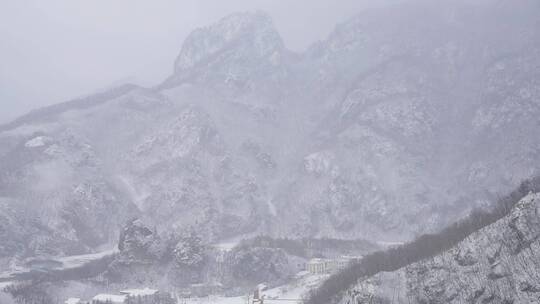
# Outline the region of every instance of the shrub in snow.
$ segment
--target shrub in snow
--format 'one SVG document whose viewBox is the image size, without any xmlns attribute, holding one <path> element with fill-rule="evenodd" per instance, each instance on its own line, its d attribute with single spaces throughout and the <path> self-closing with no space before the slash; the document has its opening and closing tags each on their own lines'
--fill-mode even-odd
<svg viewBox="0 0 540 304">
<path fill-rule="evenodd" d="M 201 237 L 192 230 L 190 230 L 183 235 L 180 239 L 176 245 L 174 249 L 174 261 L 179 267 L 198 268 L 204 263 L 204 255 L 205 247 L 203 246 Z"/>
</svg>

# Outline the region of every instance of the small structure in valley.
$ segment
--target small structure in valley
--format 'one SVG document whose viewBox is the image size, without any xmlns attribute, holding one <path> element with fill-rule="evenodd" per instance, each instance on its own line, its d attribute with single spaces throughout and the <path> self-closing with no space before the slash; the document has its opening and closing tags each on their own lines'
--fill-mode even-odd
<svg viewBox="0 0 540 304">
<path fill-rule="evenodd" d="M 121 295 L 103 294 L 99 294 L 95 296 L 94 296 L 91 303 L 94 304 L 125 304 L 127 299 L 127 295 Z"/>
<path fill-rule="evenodd" d="M 306 269 L 309 273 L 314 274 L 326 274 L 331 272 L 331 261 L 327 259 L 317 258 L 315 258 L 310 260 L 310 261 L 306 263 Z"/>
<path fill-rule="evenodd" d="M 146 288 L 142 289 L 128 289 L 120 291 L 120 294 L 132 297 L 143 297 L 141 298 L 156 296 L 158 292 L 159 291 L 155 289 Z"/>
<path fill-rule="evenodd" d="M 83 303 L 80 298 L 70 298 L 68 299 L 63 303 L 68 304 L 81 304 Z"/>
<path fill-rule="evenodd" d="M 147 288 L 141 289 L 130 289 L 122 290 L 117 294 L 99 294 L 93 297 L 90 302 L 82 301 L 77 298 L 70 298 L 63 303 L 67 304 L 153 304 L 157 303 L 164 304 L 177 304 L 176 300 L 167 292 L 160 292 L 159 290 Z"/>
<path fill-rule="evenodd" d="M 362 257 L 348 256 L 342 256 L 342 257 L 334 259 L 315 258 L 306 263 L 306 270 L 311 274 L 317 274 L 315 275 L 335 273 L 342 270 L 346 268 L 351 262 L 355 262 L 359 261 Z"/>
</svg>

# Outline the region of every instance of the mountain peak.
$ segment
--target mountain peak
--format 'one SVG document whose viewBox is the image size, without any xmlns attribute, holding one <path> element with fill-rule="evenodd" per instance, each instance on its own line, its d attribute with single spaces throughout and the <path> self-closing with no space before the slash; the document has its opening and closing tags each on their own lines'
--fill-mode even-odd
<svg viewBox="0 0 540 304">
<path fill-rule="evenodd" d="M 249 32 L 261 32 L 269 30 L 274 31 L 272 20 L 270 16 L 264 12 L 260 11 L 253 12 L 244 12 L 234 13 L 224 17 L 211 28 L 222 32 L 221 33 L 227 41 L 236 38 L 238 35 Z"/>
<path fill-rule="evenodd" d="M 275 52 L 284 48 L 281 37 L 275 29 L 271 17 L 267 14 L 260 11 L 248 12 L 236 13 L 226 16 L 216 23 L 207 27 L 197 29 L 192 32 L 185 41 L 181 51 L 175 63 L 175 73 L 187 70 L 192 68 L 203 62 L 207 61 L 226 50 L 235 48 L 242 50 L 242 55 L 256 58 L 260 58 L 269 56 Z"/>
</svg>

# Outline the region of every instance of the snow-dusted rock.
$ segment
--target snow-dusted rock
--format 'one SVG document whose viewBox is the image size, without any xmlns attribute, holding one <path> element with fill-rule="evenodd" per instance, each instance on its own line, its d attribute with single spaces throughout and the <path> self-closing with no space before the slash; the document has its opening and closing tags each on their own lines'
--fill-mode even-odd
<svg viewBox="0 0 540 304">
<path fill-rule="evenodd" d="M 394 272 L 380 274 L 361 282 L 354 288 L 348 291 L 341 303 L 358 303 L 359 299 L 373 298 L 377 301 L 392 300 L 403 303 L 537 303 L 540 296 L 539 276 L 540 270 L 540 216 L 540 193 L 531 194 L 522 199 L 506 217 L 472 234 L 453 248 L 434 257 L 413 264 Z"/>
<path fill-rule="evenodd" d="M 25 143 L 25 147 L 32 148 L 41 147 L 46 145 L 47 141 L 51 140 L 47 137 L 43 136 L 38 136 L 34 138 Z"/>
<path fill-rule="evenodd" d="M 6 203 L 0 205 L 0 235 L 2 255 L 12 255 L 16 252 L 85 251 L 106 244 L 114 244 L 126 219 L 139 215 L 160 230 L 181 230 L 192 225 L 198 228 L 205 240 L 211 241 L 251 233 L 293 237 L 318 236 L 404 240 L 420 232 L 432 231 L 468 212 L 475 205 L 484 204 L 540 170 L 538 128 L 540 42 L 536 20 L 537 4 L 531 0 L 503 3 L 495 0 L 475 1 L 422 1 L 368 11 L 341 24 L 324 40 L 298 55 L 287 50 L 268 16 L 261 13 L 235 13 L 208 27 L 194 31 L 184 43 L 171 76 L 159 86 L 146 89 L 129 85 L 34 112 L 0 128 L 0 195 Z M 465 265 L 472 263 L 466 250 L 458 259 Z M 27 225 L 43 228 L 37 237 Z M 31 244 L 27 249 L 14 244 Z M 500 19 L 510 20 L 502 26 Z"/>
<path fill-rule="evenodd" d="M 230 15 L 220 20 L 217 24 L 196 30 L 187 38 L 177 59 L 175 65 L 175 70 L 177 73 L 194 67 L 199 64 L 213 59 L 212 57 L 221 52 L 241 51 L 243 52 L 252 51 L 252 55 L 261 58 L 267 57 L 273 60 L 277 60 L 276 56 L 284 47 L 279 35 L 273 26 L 271 18 L 263 12 L 257 12 L 253 13 L 238 13 Z"/>
</svg>

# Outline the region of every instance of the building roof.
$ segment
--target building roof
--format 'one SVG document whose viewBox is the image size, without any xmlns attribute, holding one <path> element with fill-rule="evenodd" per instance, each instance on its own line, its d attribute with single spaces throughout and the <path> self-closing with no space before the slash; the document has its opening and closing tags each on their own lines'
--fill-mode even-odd
<svg viewBox="0 0 540 304">
<path fill-rule="evenodd" d="M 344 255 L 340 257 L 342 258 L 351 260 L 354 259 L 361 259 L 364 257 L 361 255 L 354 256 L 348 255 Z"/>
<path fill-rule="evenodd" d="M 103 294 L 99 294 L 93 297 L 93 301 L 96 301 L 105 302 L 109 301 L 113 303 L 124 303 L 126 299 L 127 296 L 125 295 L 119 295 Z"/>
<path fill-rule="evenodd" d="M 132 296 L 146 296 L 155 295 L 158 291 L 158 290 L 147 288 L 143 288 L 145 289 L 129 289 L 120 291 L 121 294 Z"/>
<path fill-rule="evenodd" d="M 68 304 L 79 304 L 81 301 L 81 299 L 79 298 L 69 298 L 63 303 Z"/>
<path fill-rule="evenodd" d="M 328 262 L 331 260 L 319 258 L 314 258 L 310 260 L 309 259 L 308 264 L 312 264 L 323 263 Z"/>
</svg>

